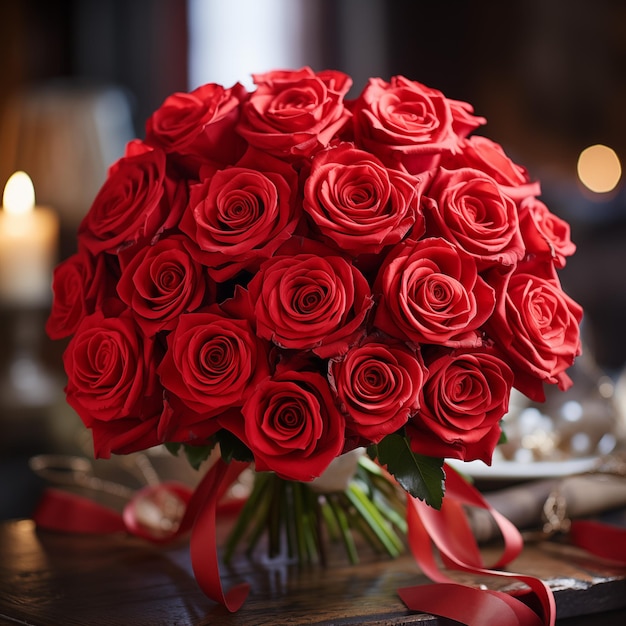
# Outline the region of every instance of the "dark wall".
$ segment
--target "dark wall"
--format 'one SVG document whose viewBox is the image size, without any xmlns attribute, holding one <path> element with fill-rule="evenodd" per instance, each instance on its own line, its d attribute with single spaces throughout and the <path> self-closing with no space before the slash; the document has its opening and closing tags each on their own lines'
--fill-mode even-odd
<svg viewBox="0 0 626 626">
<path fill-rule="evenodd" d="M 22 86 L 54 79 L 69 78 L 104 84 L 114 84 L 127 89 L 133 103 L 134 118 L 139 132 L 143 131 L 143 121 L 171 92 L 187 89 L 187 21 L 186 2 L 176 0 L 41 0 L 1 0 L 0 5 L 0 40 L 4 42 L 6 58 L 0 66 L 0 104 L 3 97 Z"/>
</svg>

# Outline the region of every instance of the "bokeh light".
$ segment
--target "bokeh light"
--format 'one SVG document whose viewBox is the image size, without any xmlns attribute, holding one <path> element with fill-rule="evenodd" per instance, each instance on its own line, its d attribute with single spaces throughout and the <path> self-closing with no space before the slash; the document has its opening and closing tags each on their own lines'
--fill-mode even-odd
<svg viewBox="0 0 626 626">
<path fill-rule="evenodd" d="M 619 158 L 613 149 L 605 145 L 597 144 L 585 148 L 579 155 L 577 167 L 578 176 L 583 185 L 592 192 L 600 194 L 613 191 L 620 181 L 622 170 Z"/>
</svg>

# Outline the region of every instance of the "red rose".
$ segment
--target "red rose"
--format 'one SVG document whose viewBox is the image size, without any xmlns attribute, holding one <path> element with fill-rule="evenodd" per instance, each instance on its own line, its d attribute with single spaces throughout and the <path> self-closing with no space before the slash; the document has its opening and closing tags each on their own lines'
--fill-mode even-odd
<svg viewBox="0 0 626 626">
<path fill-rule="evenodd" d="M 323 236 L 331 240 L 340 250 L 344 250 L 356 256 L 361 253 L 379 253 L 386 245 L 398 243 L 414 224 L 414 237 L 423 235 L 423 219 L 418 209 L 420 180 L 395 170 L 388 170 L 378 159 L 367 152 L 357 149 L 351 144 L 342 144 L 337 147 L 320 152 L 314 157 L 310 173 L 305 183 L 303 208 L 313 219 Z"/>
<path fill-rule="evenodd" d="M 576 250 L 575 244 L 571 241 L 569 224 L 549 211 L 546 205 L 536 198 L 529 197 L 520 205 L 520 228 L 526 247 L 527 253 L 551 258 L 558 268 L 563 268 L 566 263 L 566 257 L 571 256 Z"/>
<path fill-rule="evenodd" d="M 233 131 L 239 117 L 239 106 L 247 95 L 245 88 L 238 83 L 228 90 L 218 84 L 206 84 L 188 93 L 177 93 L 170 95 L 146 122 L 146 142 L 160 147 L 169 155 L 173 155 L 177 163 L 183 164 L 193 173 L 197 172 L 200 165 L 207 160 L 223 163 L 231 163 L 241 155 L 245 148 L 245 142 Z"/>
<path fill-rule="evenodd" d="M 489 325 L 489 332 L 502 348 L 514 370 L 515 376 L 515 387 L 532 399 L 538 401 L 545 400 L 542 382 L 557 384 L 562 390 L 571 386 L 571 381 L 564 371 L 573 364 L 575 358 L 581 351 L 579 325 L 582 318 L 582 308 L 562 291 L 559 280 L 552 264 L 545 264 L 536 258 L 519 266 L 512 274 L 502 277 L 504 287 Z"/>
<path fill-rule="evenodd" d="M 453 347 L 476 347 L 482 343 L 477 329 L 483 325 L 493 311 L 495 303 L 494 290 L 479 276 L 475 260 L 451 243 L 439 238 L 428 238 L 416 241 L 406 241 L 399 244 L 388 254 L 376 279 L 373 292 L 380 295 L 374 325 L 389 335 L 417 343 L 438 344 Z"/>
<path fill-rule="evenodd" d="M 429 236 L 439 236 L 456 245 L 476 259 L 479 271 L 495 264 L 513 266 L 524 257 L 524 245 L 519 229 L 517 208 L 514 202 L 504 193 L 494 179 L 481 171 L 465 168 L 451 171 L 439 167 L 422 203 L 427 210 L 426 216 L 427 232 Z"/>
<path fill-rule="evenodd" d="M 182 186 L 166 178 L 165 154 L 160 150 L 135 141 L 128 146 L 126 155 L 117 161 L 110 169 L 107 179 L 98 193 L 92 206 L 80 225 L 78 233 L 81 242 L 93 255 L 103 252 L 117 253 L 122 249 L 140 241 L 148 242 L 165 229 L 175 224 L 186 201 L 182 194 Z"/>
<path fill-rule="evenodd" d="M 407 430 L 413 452 L 434 457 L 453 458 L 469 461 L 479 459 L 491 465 L 492 453 L 502 434 L 498 423 L 507 411 L 514 376 L 508 365 L 493 353 L 483 350 L 462 352 L 456 351 L 438 353 L 436 357 L 427 361 L 428 377 L 424 385 L 422 409 L 408 421 Z"/>
<path fill-rule="evenodd" d="M 344 107 L 343 98 L 352 84 L 350 77 L 340 72 L 331 70 L 315 73 L 308 66 L 296 71 L 275 71 L 252 75 L 257 88 L 243 105 L 241 120 L 237 129 L 250 144 L 276 156 L 292 158 L 309 156 L 319 149 L 327 146 L 331 140 L 345 125 L 350 116 L 349 111 Z"/>
<path fill-rule="evenodd" d="M 230 278 L 243 269 L 256 270 L 262 260 L 269 258 L 283 242 L 289 238 L 296 227 L 299 215 L 296 202 L 298 176 L 291 166 L 268 155 L 249 151 L 237 165 L 217 172 L 199 183 L 191 186 L 189 205 L 181 221 L 180 228 L 196 242 L 202 252 L 199 257 L 214 279 L 221 282 Z"/>
<path fill-rule="evenodd" d="M 105 422 L 127 418 L 152 417 L 158 408 L 152 399 L 156 394 L 156 378 L 152 369 L 154 359 L 151 342 L 143 340 L 130 313 L 127 311 L 115 317 L 105 318 L 101 311 L 83 318 L 63 355 L 64 366 L 68 377 L 66 392 L 68 402 L 76 411 L 88 428 L 98 421 Z"/>
<path fill-rule="evenodd" d="M 312 372 L 301 372 L 285 370 L 260 383 L 242 407 L 243 423 L 229 425 L 235 428 L 235 433 L 250 449 L 254 456 L 257 471 L 273 471 L 286 480 L 309 481 L 321 475 L 333 459 L 341 453 L 344 443 L 344 419 L 335 406 L 328 382 L 319 374 Z"/>
<path fill-rule="evenodd" d="M 204 268 L 192 258 L 191 251 L 194 246 L 185 236 L 174 235 L 142 249 L 125 265 L 117 287 L 119 297 L 131 308 L 142 331 L 149 337 L 162 330 L 170 330 L 175 326 L 180 315 L 198 309 L 209 291 L 208 277 Z"/>
<path fill-rule="evenodd" d="M 474 109 L 472 105 L 466 102 L 448 98 L 448 103 L 450 107 L 453 121 L 452 122 L 453 129 L 458 136 L 462 138 L 466 137 L 478 127 L 487 123 L 486 118 L 474 115 Z"/>
<path fill-rule="evenodd" d="M 442 166 L 451 169 L 468 167 L 484 171 L 502 185 L 513 187 L 528 184 L 530 180 L 527 169 L 513 162 L 506 154 L 501 145 L 483 136 L 475 135 L 465 140 L 462 144 L 462 151 L 454 155 L 446 155 L 442 157 Z"/>
<path fill-rule="evenodd" d="M 346 416 L 346 427 L 358 437 L 366 440 L 366 443 L 377 443 L 386 435 L 396 431 L 406 423 L 408 419 L 420 406 L 420 396 L 426 372 L 420 354 L 399 341 L 384 342 L 374 338 L 370 338 L 360 345 L 350 349 L 343 359 L 330 361 L 329 374 L 331 387 L 335 390 L 343 412 Z"/>
<path fill-rule="evenodd" d="M 285 349 L 310 350 L 322 358 L 328 358 L 345 352 L 362 331 L 362 325 L 372 304 L 370 288 L 364 276 L 351 264 L 339 256 L 320 256 L 313 252 L 307 253 L 306 245 L 302 253 L 294 255 L 282 255 L 266 261 L 248 285 L 251 302 L 256 303 L 255 312 L 258 335 Z"/>
<path fill-rule="evenodd" d="M 429 170 L 436 165 L 441 154 L 455 150 L 459 140 L 453 128 L 453 113 L 448 99 L 439 91 L 400 76 L 394 76 L 389 83 L 379 78 L 371 78 L 363 91 L 352 107 L 355 139 L 357 143 L 393 167 L 400 165 L 411 173 L 416 174 Z"/>
<path fill-rule="evenodd" d="M 54 270 L 52 286 L 54 297 L 50 314 L 46 323 L 46 332 L 51 339 L 59 339 L 68 337 L 75 332 L 82 318 L 100 308 L 103 301 L 107 295 L 114 292 L 117 279 L 107 267 L 105 258 L 102 254 L 95 259 L 83 249 L 79 251 L 60 263 Z"/>
<path fill-rule="evenodd" d="M 260 380 L 269 375 L 266 352 L 262 343 L 254 334 L 248 321 L 225 314 L 218 308 L 212 307 L 209 311 L 181 315 L 177 326 L 167 337 L 167 352 L 158 369 L 162 384 L 168 392 L 168 400 L 174 408 L 172 428 L 182 425 L 192 428 L 195 423 L 215 416 L 228 408 L 241 406 L 246 396 Z"/>
</svg>

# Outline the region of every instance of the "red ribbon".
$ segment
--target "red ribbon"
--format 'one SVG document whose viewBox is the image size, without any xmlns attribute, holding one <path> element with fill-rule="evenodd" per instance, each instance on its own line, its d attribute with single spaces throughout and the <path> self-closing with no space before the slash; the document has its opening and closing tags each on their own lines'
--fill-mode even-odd
<svg viewBox="0 0 626 626">
<path fill-rule="evenodd" d="M 58 489 L 49 488 L 44 491 L 37 505 L 33 518 L 38 526 L 51 530 L 76 533 L 111 533 L 127 531 L 123 518 L 119 513 L 86 498 Z"/>
<path fill-rule="evenodd" d="M 398 593 L 409 609 L 423 611 L 460 621 L 468 626 L 480 625 L 519 626 L 553 626 L 556 618 L 556 608 L 553 594 L 548 585 L 536 577 L 495 570 L 509 563 L 519 555 L 523 547 L 521 535 L 512 523 L 492 508 L 483 498 L 478 491 L 463 479 L 451 468 L 446 465 L 446 492 L 441 509 L 437 510 L 414 498 L 408 498 L 407 515 L 409 544 L 417 563 L 425 574 L 434 581 L 443 585 L 440 591 L 431 595 L 420 586 L 400 589 Z M 458 584 L 439 568 L 433 550 L 433 543 L 439 551 L 445 565 L 452 569 L 477 575 L 515 578 L 525 583 L 540 604 L 543 620 L 524 603 L 506 593 L 472 588 Z M 504 549 L 498 561 L 490 566 L 485 565 L 463 508 L 464 504 L 487 509 L 495 519 L 504 539 Z M 528 594 L 527 590 L 516 595 L 522 597 Z"/>
<path fill-rule="evenodd" d="M 250 587 L 247 583 L 237 585 L 224 594 L 220 578 L 216 539 L 216 523 L 217 507 L 226 490 L 249 464 L 233 461 L 226 463 L 220 458 L 197 487 L 190 502 L 181 527 L 192 527 L 190 548 L 192 567 L 199 586 L 208 597 L 222 604 L 231 612 L 236 612 L 246 600 Z"/>
<path fill-rule="evenodd" d="M 489 505 L 480 493 L 451 468 L 446 465 L 446 495 L 439 511 L 409 496 L 407 506 L 408 540 L 416 562 L 435 585 L 420 585 L 397 590 L 408 609 L 453 619 L 469 626 L 554 626 L 556 617 L 554 596 L 548 585 L 535 577 L 497 570 L 514 560 L 523 549 L 522 536 L 513 524 Z M 249 584 L 239 584 L 225 592 L 222 588 L 216 542 L 216 518 L 225 492 L 248 464 L 237 462 L 224 463 L 220 458 L 210 469 L 194 491 L 178 483 L 169 482 L 139 491 L 127 505 L 122 515 L 89 499 L 56 489 L 46 490 L 33 517 L 40 527 L 68 532 L 99 533 L 128 532 L 154 542 L 167 542 L 191 531 L 190 548 L 192 566 L 198 585 L 207 596 L 234 613 L 242 606 L 249 592 Z M 166 489 L 187 505 L 179 527 L 166 536 L 156 536 L 139 523 L 135 508 L 138 499 L 155 489 Z M 596 555 L 626 564 L 626 530 L 595 522 L 577 521 L 572 523 L 571 536 L 572 543 Z M 504 539 L 504 550 L 494 564 L 485 565 L 463 508 L 468 505 L 486 509 L 494 518 Z M 511 594 L 458 584 L 440 569 L 432 545 L 438 549 L 443 562 L 448 568 L 473 574 L 517 579 L 526 584 L 526 589 Z M 538 600 L 542 618 L 518 597 L 527 601 Z"/>
<path fill-rule="evenodd" d="M 589 520 L 578 520 L 572 522 L 569 535 L 571 543 L 595 555 L 626 566 L 626 529 L 600 522 Z"/>
<path fill-rule="evenodd" d="M 248 464 L 237 462 L 226 463 L 219 458 L 193 492 L 185 485 L 169 482 L 139 490 L 120 514 L 85 497 L 55 489 L 46 489 L 32 517 L 39 527 L 65 532 L 98 533 L 128 532 L 156 543 L 169 542 L 191 531 L 190 548 L 191 561 L 196 581 L 206 596 L 223 605 L 231 612 L 235 612 L 242 606 L 249 592 L 249 584 L 237 585 L 225 593 L 222 587 L 216 541 L 216 520 L 218 505 L 225 492 Z M 179 527 L 166 536 L 156 536 L 140 523 L 134 508 L 138 500 L 151 491 L 158 489 L 165 490 L 181 499 L 187 505 Z"/>
</svg>

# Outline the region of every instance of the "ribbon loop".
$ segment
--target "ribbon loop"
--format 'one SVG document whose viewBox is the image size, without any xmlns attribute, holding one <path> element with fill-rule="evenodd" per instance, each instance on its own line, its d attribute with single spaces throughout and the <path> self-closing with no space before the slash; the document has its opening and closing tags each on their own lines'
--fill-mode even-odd
<svg viewBox="0 0 626 626">
<path fill-rule="evenodd" d="M 95 534 L 104 533 L 127 532 L 155 543 L 169 542 L 191 531 L 190 547 L 192 566 L 196 580 L 205 595 L 233 612 L 239 609 L 248 595 L 249 585 L 245 584 L 237 585 L 226 593 L 222 588 L 216 542 L 216 520 L 218 505 L 227 490 L 248 464 L 237 462 L 226 463 L 219 458 L 193 491 L 185 485 L 173 482 L 167 482 L 149 486 L 135 493 L 121 514 L 88 498 L 57 489 L 46 489 L 33 515 L 33 519 L 39 527 L 58 531 Z"/>
<path fill-rule="evenodd" d="M 504 551 L 495 566 L 504 566 L 520 554 L 523 547 L 521 535 L 515 526 L 495 511 L 475 488 L 465 481 L 450 467 L 446 465 L 446 477 L 447 491 L 441 509 L 437 510 L 412 497 L 407 498 L 407 516 L 409 543 L 417 563 L 427 576 L 436 582 L 452 585 L 449 589 L 454 594 L 454 601 L 448 594 L 445 603 L 434 602 L 435 611 L 427 610 L 426 605 L 416 604 L 415 599 L 424 597 L 417 591 L 420 587 L 403 589 L 401 596 L 409 598 L 413 610 L 423 610 L 445 617 L 458 620 L 457 613 L 459 605 L 463 606 L 462 599 L 467 597 L 472 602 L 469 606 L 480 606 L 485 610 L 493 610 L 496 605 L 491 599 L 474 600 L 473 588 L 456 584 L 446 573 L 441 571 L 433 553 L 433 543 L 439 551 L 446 566 L 455 570 L 486 576 L 516 578 L 526 584 L 539 601 L 544 621 L 528 620 L 527 607 L 521 600 L 508 596 L 506 602 L 513 614 L 502 608 L 497 611 L 500 615 L 498 623 L 504 626 L 539 624 L 554 626 L 556 617 L 556 608 L 553 594 L 547 584 L 534 577 L 491 569 L 484 565 L 477 544 L 469 526 L 462 505 L 472 505 L 488 510 L 493 516 L 504 539 Z M 490 592 L 503 601 L 501 592 Z M 516 594 L 519 598 L 529 592 Z M 509 615 L 509 621 L 505 621 L 505 614 Z"/>
</svg>

